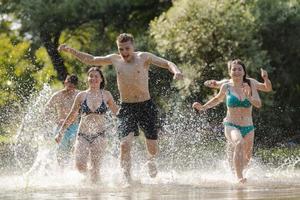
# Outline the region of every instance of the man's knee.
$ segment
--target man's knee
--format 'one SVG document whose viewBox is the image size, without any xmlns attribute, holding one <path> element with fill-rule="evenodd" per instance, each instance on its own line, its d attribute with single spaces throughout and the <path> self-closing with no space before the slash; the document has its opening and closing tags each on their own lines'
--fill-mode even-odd
<svg viewBox="0 0 300 200">
<path fill-rule="evenodd" d="M 130 146 L 128 142 L 121 142 L 120 146 L 121 150 L 121 153 L 124 153 L 122 154 L 130 152 Z"/>
<path fill-rule="evenodd" d="M 151 157 L 153 157 L 157 155 L 158 153 L 158 147 L 157 140 L 151 140 L 147 139 L 146 141 L 148 153 L 149 153 Z"/>
<path fill-rule="evenodd" d="M 132 141 L 133 141 L 134 133 L 129 133 L 131 134 L 127 134 L 129 135 L 123 138 L 122 139 L 120 143 L 121 152 L 124 153 L 130 152 Z"/>
</svg>

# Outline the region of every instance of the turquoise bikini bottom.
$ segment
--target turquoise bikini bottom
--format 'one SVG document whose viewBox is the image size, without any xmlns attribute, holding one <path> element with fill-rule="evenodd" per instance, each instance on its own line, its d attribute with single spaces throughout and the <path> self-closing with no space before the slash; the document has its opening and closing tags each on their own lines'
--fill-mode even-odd
<svg viewBox="0 0 300 200">
<path fill-rule="evenodd" d="M 253 130 L 254 130 L 254 126 L 253 125 L 249 126 L 241 126 L 234 124 L 230 122 L 223 122 L 224 126 L 230 126 L 238 129 L 243 137 L 244 137 Z"/>
</svg>

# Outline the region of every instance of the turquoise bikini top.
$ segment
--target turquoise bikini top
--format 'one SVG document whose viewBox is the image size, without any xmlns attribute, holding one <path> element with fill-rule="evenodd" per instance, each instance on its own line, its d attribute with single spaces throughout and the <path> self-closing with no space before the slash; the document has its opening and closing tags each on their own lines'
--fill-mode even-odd
<svg viewBox="0 0 300 200">
<path fill-rule="evenodd" d="M 249 100 L 247 99 L 245 99 L 242 101 L 237 97 L 232 94 L 231 93 L 229 87 L 229 85 L 227 85 L 227 90 L 226 101 L 226 105 L 229 107 L 238 107 L 247 108 L 251 107 L 251 104 Z"/>
</svg>

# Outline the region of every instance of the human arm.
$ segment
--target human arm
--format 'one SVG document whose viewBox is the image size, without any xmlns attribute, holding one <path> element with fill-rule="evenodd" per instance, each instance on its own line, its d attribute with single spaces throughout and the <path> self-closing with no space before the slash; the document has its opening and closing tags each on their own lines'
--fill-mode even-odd
<svg viewBox="0 0 300 200">
<path fill-rule="evenodd" d="M 198 111 L 204 111 L 217 105 L 221 102 L 222 102 L 226 94 L 226 87 L 225 85 L 227 84 L 223 84 L 221 87 L 221 88 L 218 94 L 206 103 L 203 105 L 198 102 L 194 102 L 192 106 L 192 107 Z"/>
<path fill-rule="evenodd" d="M 110 92 L 107 91 L 108 95 L 108 97 L 107 104 L 114 115 L 116 115 L 118 113 L 119 109 L 119 107 L 115 102 L 113 98 L 113 97 Z"/>
<path fill-rule="evenodd" d="M 220 88 L 222 84 L 230 82 L 229 81 L 228 79 L 224 79 L 219 81 L 215 80 L 208 80 L 204 82 L 204 85 L 207 87 L 211 88 L 218 89 Z"/>
<path fill-rule="evenodd" d="M 244 92 L 246 97 L 250 102 L 251 104 L 257 108 L 260 108 L 262 105 L 259 95 L 255 86 L 255 85 L 252 84 L 252 80 L 251 82 L 251 89 L 250 87 L 247 83 L 243 83 L 243 92 Z"/>
<path fill-rule="evenodd" d="M 144 55 L 147 56 L 147 60 L 152 64 L 162 68 L 168 69 L 170 72 L 174 74 L 173 78 L 179 80 L 183 79 L 183 75 L 181 71 L 179 69 L 174 63 L 163 58 L 157 56 L 151 53 L 145 52 Z"/>
<path fill-rule="evenodd" d="M 82 100 L 82 93 L 79 93 L 76 97 L 72 106 L 71 111 L 70 111 L 55 137 L 55 141 L 58 143 L 60 143 L 60 142 L 63 137 L 65 131 L 76 119 L 77 118 L 80 107 Z"/>
<path fill-rule="evenodd" d="M 250 79 L 253 80 L 254 85 L 256 86 L 257 90 L 265 92 L 269 92 L 272 91 L 272 84 L 268 77 L 268 75 L 267 71 L 261 68 L 261 77 L 263 78 L 264 82 L 262 83 L 254 79 Z"/>
<path fill-rule="evenodd" d="M 77 58 L 77 59 L 86 64 L 91 65 L 108 65 L 112 64 L 112 56 L 114 55 L 100 56 L 94 56 L 87 53 L 81 52 L 75 49 L 70 47 L 65 44 L 63 44 L 58 47 L 58 51 L 63 51 L 71 54 Z"/>
</svg>

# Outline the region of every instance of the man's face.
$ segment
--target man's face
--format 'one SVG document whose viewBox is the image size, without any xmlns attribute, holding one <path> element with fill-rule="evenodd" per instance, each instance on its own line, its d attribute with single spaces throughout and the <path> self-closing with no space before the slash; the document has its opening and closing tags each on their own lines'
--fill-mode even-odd
<svg viewBox="0 0 300 200">
<path fill-rule="evenodd" d="M 119 53 L 125 62 L 129 62 L 131 61 L 133 57 L 134 47 L 131 41 L 128 41 L 126 42 L 121 43 L 117 42 L 117 44 Z"/>
<path fill-rule="evenodd" d="M 64 83 L 65 88 L 68 90 L 73 90 L 77 87 L 75 85 L 67 80 L 65 80 Z"/>
</svg>

